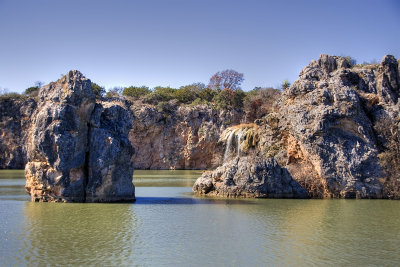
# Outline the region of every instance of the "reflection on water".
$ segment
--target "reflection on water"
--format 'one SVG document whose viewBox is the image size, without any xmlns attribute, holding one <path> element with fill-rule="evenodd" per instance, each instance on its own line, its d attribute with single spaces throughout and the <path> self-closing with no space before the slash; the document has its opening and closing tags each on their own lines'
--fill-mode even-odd
<svg viewBox="0 0 400 267">
<path fill-rule="evenodd" d="M 203 171 L 195 170 L 135 170 L 133 179 L 135 186 L 140 187 L 192 187 L 196 179 L 202 175 Z"/>
<path fill-rule="evenodd" d="M 0 266 L 19 265 L 74 265 L 129 266 L 133 265 L 148 266 L 202 266 L 206 265 L 221 266 L 287 265 L 291 266 L 328 265 L 351 266 L 375 265 L 390 266 L 397 265 L 400 260 L 400 201 L 370 200 L 294 200 L 262 199 L 219 199 L 194 197 L 190 187 L 180 187 L 176 185 L 190 184 L 198 173 L 143 171 L 139 172 L 142 185 L 153 182 L 152 187 L 140 186 L 136 188 L 137 201 L 133 204 L 86 204 L 30 203 L 23 190 L 24 179 L 17 175 L 13 178 L 0 171 Z"/>
<path fill-rule="evenodd" d="M 24 260 L 39 266 L 49 263 L 59 263 L 63 265 L 79 265 L 83 263 L 93 265 L 110 265 L 133 264 L 130 260 L 133 253 L 131 244 L 137 239 L 137 232 L 140 228 L 140 223 L 132 210 L 132 205 L 126 204 L 103 205 L 99 204 L 88 205 L 82 204 L 39 203 L 26 202 L 24 208 L 24 223 L 27 234 L 25 243 L 22 249 Z"/>
</svg>

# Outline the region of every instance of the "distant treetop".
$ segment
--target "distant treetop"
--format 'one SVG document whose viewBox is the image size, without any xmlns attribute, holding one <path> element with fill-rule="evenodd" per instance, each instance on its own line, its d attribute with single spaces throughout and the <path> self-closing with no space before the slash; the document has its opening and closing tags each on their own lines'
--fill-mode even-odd
<svg viewBox="0 0 400 267">
<path fill-rule="evenodd" d="M 240 89 L 240 86 L 244 79 L 243 77 L 243 73 L 239 73 L 236 71 L 231 69 L 227 69 L 227 70 L 222 71 L 215 74 L 211 77 L 208 86 L 208 88 L 215 90 L 220 91 L 224 89 L 228 89 L 235 90 Z"/>
</svg>

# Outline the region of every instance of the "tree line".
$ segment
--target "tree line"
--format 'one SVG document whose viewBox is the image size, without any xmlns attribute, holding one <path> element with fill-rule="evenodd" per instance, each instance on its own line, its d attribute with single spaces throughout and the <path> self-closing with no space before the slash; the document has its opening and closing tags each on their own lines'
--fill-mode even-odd
<svg viewBox="0 0 400 267">
<path fill-rule="evenodd" d="M 194 83 L 176 88 L 157 86 L 152 89 L 146 86 L 115 87 L 106 91 L 105 88 L 93 82 L 92 85 L 93 89 L 98 97 L 114 98 L 123 97 L 134 100 L 139 100 L 145 103 L 156 105 L 161 109 L 165 106 L 165 102 L 171 102 L 176 105 L 183 104 L 197 105 L 202 104 L 208 104 L 218 109 L 240 109 L 253 110 L 249 113 L 265 113 L 267 109 L 263 103 L 270 103 L 270 99 L 276 99 L 280 93 L 279 89 L 257 87 L 248 92 L 244 92 L 241 87 L 241 84 L 244 80 L 244 74 L 231 69 L 227 69 L 216 73 L 211 77 L 208 84 L 200 83 Z M 291 85 L 287 80 L 282 83 L 281 89 L 285 89 Z"/>
<path fill-rule="evenodd" d="M 157 106 L 158 110 L 164 110 L 166 106 L 174 106 L 182 104 L 193 105 L 207 104 L 217 109 L 242 109 L 245 111 L 249 121 L 259 118 L 273 110 L 275 101 L 279 96 L 281 91 L 289 87 L 290 83 L 286 80 L 284 81 L 279 89 L 257 87 L 245 93 L 240 86 L 244 80 L 244 74 L 231 69 L 227 69 L 216 73 L 211 77 L 208 84 L 200 83 L 194 83 L 176 88 L 157 86 L 151 89 L 146 86 L 115 87 L 108 90 L 92 81 L 92 89 L 98 98 L 124 98 Z M 38 80 L 32 87 L 27 88 L 23 94 L 11 93 L 3 94 L 3 98 L 32 97 L 36 97 L 40 88 L 44 84 Z"/>
</svg>

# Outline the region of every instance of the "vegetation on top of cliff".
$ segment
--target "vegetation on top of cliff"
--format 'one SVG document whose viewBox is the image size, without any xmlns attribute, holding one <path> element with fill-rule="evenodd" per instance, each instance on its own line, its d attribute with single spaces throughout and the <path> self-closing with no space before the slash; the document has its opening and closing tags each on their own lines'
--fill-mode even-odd
<svg viewBox="0 0 400 267">
<path fill-rule="evenodd" d="M 96 98 L 100 98 L 104 96 L 106 92 L 105 88 L 93 82 L 91 83 L 93 91 L 96 96 Z"/>
<path fill-rule="evenodd" d="M 21 94 L 14 92 L 9 92 L 8 89 L 6 89 L 0 88 L 0 100 L 8 100 L 21 99 L 25 99 L 26 97 L 26 95 Z"/>
<path fill-rule="evenodd" d="M 207 105 L 218 110 L 223 109 L 235 109 L 244 111 L 247 115 L 245 121 L 250 122 L 267 114 L 273 110 L 277 99 L 278 99 L 281 91 L 271 88 L 265 88 L 257 87 L 250 91 L 244 92 L 240 86 L 244 79 L 243 74 L 233 70 L 229 69 L 214 74 L 211 78 L 207 86 L 202 83 L 194 83 L 176 88 L 157 86 L 152 89 L 146 86 L 140 86 L 116 87 L 109 89 L 105 96 L 107 98 L 117 98 L 124 97 L 129 100 L 137 101 L 138 100 L 144 103 L 156 106 L 159 111 L 171 110 L 172 106 L 187 105 L 193 106 L 200 105 Z M 287 80 L 285 85 L 291 85 Z"/>
</svg>

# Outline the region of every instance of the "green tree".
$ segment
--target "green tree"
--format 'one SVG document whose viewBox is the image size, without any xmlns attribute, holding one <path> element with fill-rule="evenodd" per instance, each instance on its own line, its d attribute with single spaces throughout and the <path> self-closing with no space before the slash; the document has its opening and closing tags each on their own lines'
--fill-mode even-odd
<svg viewBox="0 0 400 267">
<path fill-rule="evenodd" d="M 34 97 L 38 95 L 39 89 L 43 86 L 43 82 L 41 81 L 37 81 L 33 84 L 35 85 L 28 88 L 24 91 L 24 94 L 29 96 Z"/>
<path fill-rule="evenodd" d="M 105 97 L 107 98 L 111 98 L 120 97 L 122 93 L 123 89 L 122 87 L 114 87 L 110 89 L 109 88 L 108 92 L 107 92 Z"/>
<path fill-rule="evenodd" d="M 148 87 L 144 86 L 139 87 L 133 86 L 129 86 L 131 87 L 125 87 L 123 90 L 122 95 L 124 96 L 131 97 L 137 99 L 150 93 L 151 93 L 151 91 Z"/>
<path fill-rule="evenodd" d="M 176 90 L 174 93 L 174 98 L 178 100 L 179 102 L 184 103 L 190 103 L 194 101 L 197 97 L 197 93 L 192 88 L 188 87 L 181 87 L 181 88 Z"/>
<path fill-rule="evenodd" d="M 174 98 L 175 93 L 177 89 L 169 87 L 170 86 L 166 87 L 159 86 L 155 87 L 154 86 L 153 92 L 160 100 L 161 101 L 168 101 Z"/>
<path fill-rule="evenodd" d="M 145 95 L 144 100 L 145 102 L 156 105 L 157 104 L 160 102 L 166 102 L 173 99 L 175 96 L 176 89 L 170 87 L 166 87 L 158 86 L 153 88 L 153 92 L 149 93 L 150 94 Z"/>
<path fill-rule="evenodd" d="M 214 97 L 213 101 L 216 108 L 221 109 L 226 109 L 235 108 L 239 109 L 243 107 L 243 98 L 244 100 L 246 94 L 241 90 L 237 90 L 235 91 L 231 89 L 223 89 Z"/>
<path fill-rule="evenodd" d="M 100 98 L 104 96 L 106 92 L 105 88 L 93 82 L 90 84 L 92 85 L 92 89 L 97 98 Z"/>
<path fill-rule="evenodd" d="M 289 88 L 291 84 L 290 83 L 287 79 L 283 81 L 282 85 L 282 89 L 285 90 Z"/>
<path fill-rule="evenodd" d="M 34 86 L 27 88 L 24 92 L 25 95 L 29 95 L 29 96 L 33 95 L 37 95 L 38 91 L 39 91 L 39 87 L 35 86 Z"/>
<path fill-rule="evenodd" d="M 209 88 L 205 88 L 203 89 L 197 93 L 198 98 L 206 102 L 211 102 L 215 96 L 216 96 L 217 92 Z"/>
</svg>

